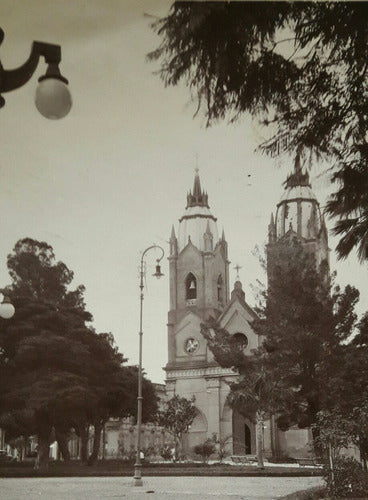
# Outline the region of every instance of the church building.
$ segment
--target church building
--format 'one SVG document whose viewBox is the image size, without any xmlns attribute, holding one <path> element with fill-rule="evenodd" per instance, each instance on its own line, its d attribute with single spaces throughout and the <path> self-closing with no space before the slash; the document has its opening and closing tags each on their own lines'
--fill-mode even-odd
<svg viewBox="0 0 368 500">
<path fill-rule="evenodd" d="M 172 228 L 170 240 L 169 272 L 170 286 L 170 307 L 168 315 L 168 362 L 166 366 L 166 394 L 167 400 L 176 395 L 190 399 L 194 396 L 198 412 L 184 443 L 184 451 L 188 453 L 197 444 L 202 443 L 208 438 L 226 441 L 229 455 L 256 455 L 256 432 L 254 423 L 230 408 L 227 403 L 229 388 L 228 381 L 236 380 L 237 375 L 233 370 L 219 367 L 200 332 L 200 325 L 212 317 L 233 336 L 234 341 L 241 344 L 246 355 L 259 346 L 260 338 L 252 329 L 252 320 L 257 316 L 246 301 L 241 282 L 236 281 L 230 294 L 228 248 L 224 232 L 219 236 L 216 217 L 210 211 L 208 194 L 202 190 L 198 170 L 195 175 L 193 190 L 188 193 L 185 211 L 179 221 L 177 232 Z M 315 253 L 318 263 L 328 258 L 327 232 L 316 198 L 311 189 L 308 174 L 303 174 L 298 164 L 287 180 L 284 193 L 276 209 L 276 217 L 271 216 L 267 252 L 270 260 L 279 243 L 290 237 L 297 237 L 310 251 Z M 265 425 L 263 431 L 263 443 L 265 456 L 275 456 L 286 455 L 300 457 L 308 455 L 310 436 L 308 430 L 291 429 L 286 432 L 279 431 L 273 417 Z"/>
</svg>

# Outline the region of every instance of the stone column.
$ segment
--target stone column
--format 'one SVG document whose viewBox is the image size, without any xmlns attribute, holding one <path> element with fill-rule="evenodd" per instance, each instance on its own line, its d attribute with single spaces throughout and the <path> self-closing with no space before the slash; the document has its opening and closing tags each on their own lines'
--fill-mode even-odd
<svg viewBox="0 0 368 500">
<path fill-rule="evenodd" d="M 217 438 L 220 438 L 220 431 L 221 433 L 220 424 L 221 417 L 220 412 L 220 380 L 217 376 L 212 378 L 206 378 L 207 407 L 207 410 L 206 414 L 208 423 L 207 435 L 210 439 L 215 432 Z"/>
</svg>

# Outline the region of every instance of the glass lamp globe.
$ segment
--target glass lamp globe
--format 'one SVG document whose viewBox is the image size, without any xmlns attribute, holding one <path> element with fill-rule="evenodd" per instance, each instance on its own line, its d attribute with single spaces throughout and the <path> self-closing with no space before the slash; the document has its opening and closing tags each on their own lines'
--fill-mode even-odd
<svg viewBox="0 0 368 500">
<path fill-rule="evenodd" d="M 50 78 L 45 78 L 40 81 L 36 90 L 35 103 L 38 110 L 43 116 L 49 119 L 58 119 L 62 118 L 68 114 L 72 105 L 72 99 L 67 84 L 57 78 L 48 77 Z"/>
<path fill-rule="evenodd" d="M 9 319 L 14 315 L 15 311 L 14 305 L 9 302 L 4 302 L 0 304 L 0 317 L 2 317 L 4 319 Z"/>
</svg>

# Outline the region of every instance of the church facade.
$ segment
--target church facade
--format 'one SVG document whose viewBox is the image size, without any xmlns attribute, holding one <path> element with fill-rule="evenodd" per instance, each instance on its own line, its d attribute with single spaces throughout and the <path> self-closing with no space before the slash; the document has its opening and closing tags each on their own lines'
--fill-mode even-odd
<svg viewBox="0 0 368 500">
<path fill-rule="evenodd" d="M 246 355 L 259 346 L 260 339 L 251 328 L 255 313 L 246 301 L 241 282 L 236 281 L 230 294 L 228 247 L 224 232 L 218 233 L 217 220 L 210 211 L 207 193 L 202 190 L 198 172 L 196 172 L 193 189 L 187 196 L 187 203 L 184 213 L 180 219 L 177 234 L 173 226 L 170 239 L 169 273 L 170 278 L 170 306 L 168 316 L 168 362 L 166 366 L 166 394 L 167 400 L 176 395 L 190 399 L 194 396 L 198 412 L 184 443 L 184 451 L 188 453 L 197 444 L 202 443 L 208 438 L 214 438 L 218 441 L 225 442 L 228 453 L 234 455 L 256 455 L 256 429 L 254 423 L 230 408 L 227 403 L 229 388 L 228 381 L 236 380 L 237 374 L 230 369 L 223 369 L 217 364 L 200 331 L 200 325 L 212 317 L 234 337 L 234 341 L 240 342 Z M 316 198 L 311 189 L 308 174 L 303 174 L 297 165 L 295 171 L 287 180 L 285 191 L 277 207 L 275 218 L 271 215 L 271 222 L 268 229 L 269 240 L 267 248 L 268 261 L 272 262 L 279 243 L 290 237 L 297 237 L 308 250 L 315 253 L 318 263 L 328 258 L 327 232 Z M 293 429 L 283 432 L 278 429 L 274 417 L 265 423 L 263 431 L 263 444 L 265 456 L 277 456 L 286 455 L 300 457 L 309 455 L 311 437 L 308 430 Z"/>
</svg>

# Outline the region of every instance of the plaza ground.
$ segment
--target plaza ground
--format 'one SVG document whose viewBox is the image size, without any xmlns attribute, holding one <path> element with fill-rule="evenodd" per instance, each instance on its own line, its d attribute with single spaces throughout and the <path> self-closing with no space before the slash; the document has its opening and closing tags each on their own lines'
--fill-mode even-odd
<svg viewBox="0 0 368 500">
<path fill-rule="evenodd" d="M 190 477 L 143 477 L 143 487 L 134 487 L 132 479 L 124 477 L 58 478 L 1 478 L 0 499 L 23 500 L 49 499 L 58 500 L 86 500 L 117 499 L 121 498 L 136 500 L 153 498 L 167 500 L 189 500 L 193 499 L 214 500 L 272 500 L 302 489 L 322 485 L 322 478 L 318 477 Z"/>
</svg>

